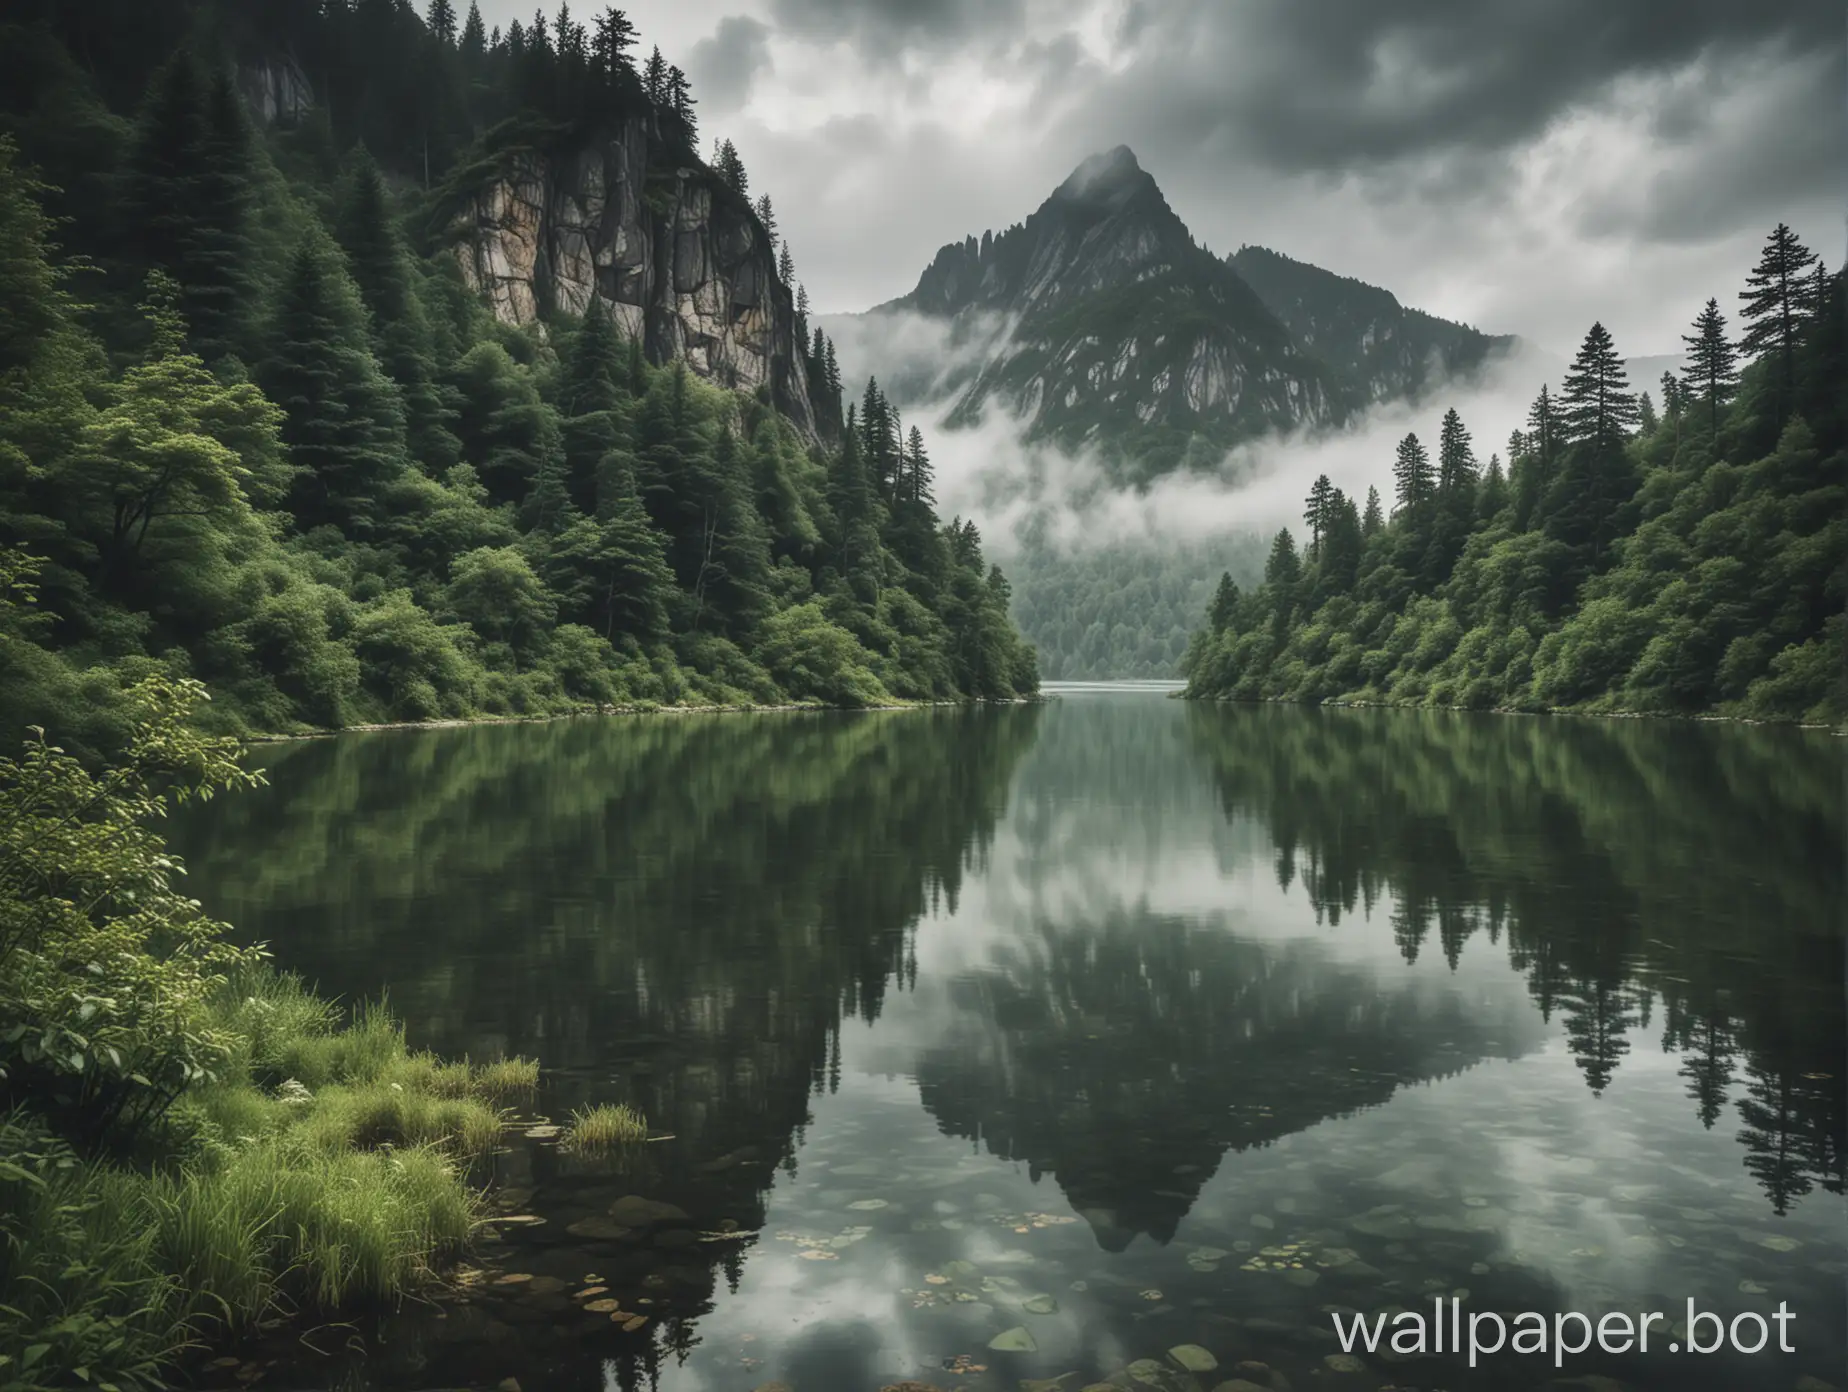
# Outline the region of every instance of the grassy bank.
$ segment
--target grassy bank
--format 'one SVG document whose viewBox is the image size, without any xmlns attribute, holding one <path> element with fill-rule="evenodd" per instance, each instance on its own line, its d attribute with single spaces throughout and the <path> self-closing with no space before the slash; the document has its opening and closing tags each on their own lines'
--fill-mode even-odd
<svg viewBox="0 0 1848 1392">
<path fill-rule="evenodd" d="M 156 679 L 136 689 L 132 737 L 119 760 L 93 770 L 38 737 L 19 760 L 0 761 L 0 1068 L 0 1392 L 84 1385 L 124 1389 L 155 1387 L 191 1345 L 234 1340 L 269 1319 L 390 1304 L 461 1252 L 478 1215 L 466 1168 L 497 1143 L 507 1108 L 537 1085 L 532 1061 L 448 1062 L 408 1049 L 401 1026 L 381 1007 L 343 1013 L 267 963 L 261 952 L 229 946 L 221 925 L 173 887 L 179 868 L 152 827 L 170 803 L 250 781 L 230 745 L 194 734 L 188 718 L 202 692 Z"/>
</svg>

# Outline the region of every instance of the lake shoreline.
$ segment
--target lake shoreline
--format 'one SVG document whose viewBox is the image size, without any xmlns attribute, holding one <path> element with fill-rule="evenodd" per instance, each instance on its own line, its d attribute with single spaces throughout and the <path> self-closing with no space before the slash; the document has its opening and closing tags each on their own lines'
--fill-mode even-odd
<svg viewBox="0 0 1848 1392">
<path fill-rule="evenodd" d="M 1297 701 L 1278 698 L 1238 698 L 1222 696 L 1190 695 L 1182 689 L 1174 692 L 1171 698 L 1192 703 L 1257 706 L 1272 705 L 1308 708 L 1325 707 L 1345 709 L 1422 710 L 1485 715 L 1539 717 L 1544 716 L 1606 720 L 1635 720 L 1718 724 L 1822 731 L 1837 737 L 1848 737 L 1848 724 L 1836 725 L 1814 722 L 1768 720 L 1760 718 L 1703 713 L 1687 714 L 1633 711 L 1595 711 L 1566 708 L 1545 708 L 1534 710 L 1511 707 L 1476 708 L 1456 705 L 1345 700 Z"/>
<path fill-rule="evenodd" d="M 273 744 L 325 739 L 351 734 L 407 730 L 418 731 L 504 725 L 529 725 L 619 716 L 661 716 L 792 713 L 847 713 L 1040 704 L 1052 699 L 1042 694 L 1026 697 L 907 702 L 864 706 L 840 706 L 809 703 L 660 705 L 614 705 L 535 715 L 487 715 L 434 720 L 368 723 L 290 733 L 269 732 L 239 736 L 245 744 Z"/>
</svg>

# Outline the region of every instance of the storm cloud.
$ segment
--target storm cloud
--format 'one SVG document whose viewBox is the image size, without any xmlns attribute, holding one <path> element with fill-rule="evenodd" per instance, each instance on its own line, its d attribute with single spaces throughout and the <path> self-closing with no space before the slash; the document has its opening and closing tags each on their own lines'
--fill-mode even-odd
<svg viewBox="0 0 1848 1392">
<path fill-rule="evenodd" d="M 1848 35 L 1836 0 L 1625 0 L 915 0 L 653 0 L 628 7 L 644 38 L 691 72 L 701 101 L 702 141 L 733 139 L 757 189 L 771 192 L 811 297 L 821 310 L 851 312 L 905 293 L 941 244 L 1025 218 L 1086 154 L 1127 143 L 1201 241 L 1221 253 L 1255 242 L 1392 289 L 1404 302 L 1569 354 L 1593 318 L 1609 324 L 1626 354 L 1668 351 L 1709 294 L 1729 309 L 1768 229 L 1785 220 L 1834 264 L 1842 254 Z M 488 0 L 483 14 L 501 24 L 531 6 Z"/>
</svg>

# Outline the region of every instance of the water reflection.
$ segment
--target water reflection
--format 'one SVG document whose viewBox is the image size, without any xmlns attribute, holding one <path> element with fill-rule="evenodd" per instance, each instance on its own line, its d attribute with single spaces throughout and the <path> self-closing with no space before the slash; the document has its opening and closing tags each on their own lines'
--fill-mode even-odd
<svg viewBox="0 0 1848 1392">
<path fill-rule="evenodd" d="M 383 1388 L 488 1385 L 509 1374 L 531 1387 L 872 1389 L 901 1379 L 994 1392 L 1070 1373 L 1069 1389 L 1135 1365 L 1154 1388 L 1210 1388 L 1244 1357 L 1297 1384 L 1329 1373 L 1327 1307 L 1377 1311 L 1463 1288 L 1487 1309 L 1663 1308 L 1692 1294 L 1728 1312 L 1789 1298 L 1808 1342 L 1775 1370 L 1779 1386 L 1841 1360 L 1843 1055 L 1841 748 L 1779 730 L 1187 706 L 1150 694 L 1091 693 L 1046 708 L 863 716 L 662 718 L 372 736 L 269 750 L 270 791 L 214 804 L 180 828 L 201 896 L 331 991 L 390 995 L 420 1043 L 452 1052 L 524 1051 L 547 1060 L 544 1109 L 631 1100 L 673 1137 L 624 1171 L 566 1160 L 543 1138 L 513 1145 L 499 1174 L 505 1208 L 544 1222 L 508 1225 L 484 1251 L 490 1277 L 466 1298 L 387 1323 L 370 1357 L 291 1367 L 292 1379 Z M 1374 1363 L 1343 1386 L 1538 1387 L 1552 1371 Z M 1658 1366 L 1618 1358 L 1571 1367 L 1650 1387 L 1763 1386 L 1764 1362 Z M 594 1283 L 651 1316 L 641 1333 L 615 1331 L 572 1293 Z M 633 1232 L 611 1223 L 611 1205 L 636 1192 L 688 1216 Z M 1198 1345 L 1227 1370 L 1193 1379 L 1165 1350 Z"/>
</svg>

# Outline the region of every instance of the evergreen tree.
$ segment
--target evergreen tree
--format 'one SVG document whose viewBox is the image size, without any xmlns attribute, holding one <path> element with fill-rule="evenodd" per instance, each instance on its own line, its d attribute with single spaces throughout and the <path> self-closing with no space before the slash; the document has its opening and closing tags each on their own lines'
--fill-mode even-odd
<svg viewBox="0 0 1848 1392">
<path fill-rule="evenodd" d="M 255 258 L 249 234 L 249 192 L 254 184 L 250 138 L 241 103 L 226 74 L 218 74 L 208 81 L 191 55 L 182 51 L 157 74 L 137 125 L 125 183 L 126 203 L 124 225 L 135 228 L 134 245 L 144 264 L 168 272 L 180 286 L 180 308 L 188 325 L 190 346 L 208 362 L 243 349 L 251 294 L 247 276 Z"/>
<path fill-rule="evenodd" d="M 1352 499 L 1339 488 L 1332 490 L 1324 522 L 1324 532 L 1319 551 L 1319 600 L 1350 592 L 1356 581 L 1363 548 L 1362 521 L 1360 513 Z"/>
<path fill-rule="evenodd" d="M 1500 456 L 1492 453 L 1479 491 L 1478 514 L 1484 522 L 1490 521 L 1500 513 L 1508 501 L 1508 488 Z"/>
<path fill-rule="evenodd" d="M 1718 412 L 1737 389 L 1737 351 L 1726 336 L 1724 318 L 1714 298 L 1710 298 L 1694 323 L 1694 334 L 1682 336 L 1688 348 L 1688 364 L 1682 371 L 1688 393 L 1706 403 L 1711 431 L 1717 434 Z M 1679 400 L 1670 404 L 1665 397 L 1665 403 L 1679 416 Z M 1664 376 L 1665 391 L 1670 379 Z"/>
<path fill-rule="evenodd" d="M 331 523 L 356 536 L 364 536 L 378 520 L 381 492 L 402 466 L 404 442 L 403 415 L 397 392 L 382 373 L 371 350 L 367 316 L 338 251 L 318 229 L 311 229 L 299 242 L 280 290 L 268 332 L 269 349 L 260 380 L 265 393 L 285 413 L 282 434 L 299 473 L 291 507 L 303 529 Z"/>
<path fill-rule="evenodd" d="M 637 29 L 624 11 L 610 7 L 595 21 L 592 51 L 598 70 L 614 81 L 626 77 L 633 78 L 636 74 L 634 59 L 630 51 L 637 43 Z"/>
<path fill-rule="evenodd" d="M 1550 487 L 1558 450 L 1561 445 L 1561 424 L 1548 386 L 1543 384 L 1538 396 L 1530 409 L 1528 420 L 1529 432 L 1526 438 L 1527 449 L 1536 463 L 1535 480 L 1541 495 Z"/>
<path fill-rule="evenodd" d="M 1369 486 L 1365 508 L 1362 517 L 1361 527 L 1363 538 L 1369 539 L 1383 531 L 1385 524 L 1380 496 L 1377 487 Z"/>
<path fill-rule="evenodd" d="M 748 196 L 748 179 L 741 159 L 732 141 L 725 139 L 716 143 L 713 166 L 721 179 L 732 191 L 742 197 Z"/>
<path fill-rule="evenodd" d="M 1654 434 L 1659 426 L 1659 422 L 1653 402 L 1648 391 L 1644 390 L 1637 396 L 1638 420 L 1638 432 L 1646 437 Z"/>
<path fill-rule="evenodd" d="M 1213 633 L 1222 633 L 1231 627 L 1236 617 L 1241 595 L 1229 572 L 1223 571 L 1208 612 L 1208 624 Z"/>
<path fill-rule="evenodd" d="M 463 26 L 459 43 L 459 51 L 466 67 L 472 71 L 477 70 L 486 54 L 488 45 L 483 22 L 479 9 L 478 0 L 471 0 L 469 12 Z"/>
<path fill-rule="evenodd" d="M 375 357 L 403 394 L 408 442 L 412 455 L 433 473 L 440 474 L 460 458 L 460 444 L 453 432 L 455 416 L 436 378 L 432 332 L 416 290 L 410 258 L 398 234 L 380 172 L 362 145 L 351 160 L 336 209 L 336 230 L 350 272 L 368 311 Z"/>
<path fill-rule="evenodd" d="M 1324 473 L 1316 479 L 1307 497 L 1304 516 L 1305 525 L 1309 528 L 1311 540 L 1309 554 L 1312 559 L 1319 555 L 1322 538 L 1330 522 L 1335 498 L 1337 493 L 1328 475 Z"/>
<path fill-rule="evenodd" d="M 1589 444 L 1602 451 L 1620 448 L 1629 428 L 1638 421 L 1638 407 L 1634 397 L 1629 394 L 1627 377 L 1622 360 L 1609 333 L 1600 322 L 1592 324 L 1566 376 L 1560 399 L 1560 417 L 1563 442 L 1570 444 Z"/>
<path fill-rule="evenodd" d="M 431 34 L 445 47 L 453 46 L 457 35 L 457 20 L 452 0 L 430 0 L 426 14 L 426 24 Z"/>
<path fill-rule="evenodd" d="M 1780 431 L 1795 391 L 1795 357 L 1799 333 L 1814 295 L 1814 284 L 1804 273 L 1818 258 L 1800 243 L 1788 226 L 1780 222 L 1770 235 L 1757 267 L 1747 276 L 1747 289 L 1741 293 L 1741 315 L 1748 323 L 1738 349 L 1744 360 L 1753 364 L 1771 357 L 1777 358 L 1776 381 L 1778 385 L 1776 421 Z"/>
<path fill-rule="evenodd" d="M 772 201 L 768 193 L 763 193 L 757 198 L 754 208 L 758 218 L 765 230 L 769 246 L 774 249 L 778 244 L 778 230 Z"/>
<path fill-rule="evenodd" d="M 795 297 L 795 311 L 800 325 L 804 325 L 811 312 L 811 307 L 808 293 L 805 284 L 797 286 Z"/>
<path fill-rule="evenodd" d="M 657 108 L 667 108 L 670 100 L 668 85 L 668 68 L 659 47 L 655 45 L 644 68 L 643 81 L 644 91 L 649 101 Z"/>
<path fill-rule="evenodd" d="M 910 503 L 930 506 L 934 505 L 934 469 L 928 456 L 921 430 L 913 424 L 908 434 L 908 475 L 905 496 Z"/>
<path fill-rule="evenodd" d="M 777 266 L 778 277 L 786 287 L 794 283 L 795 271 L 791 249 L 786 239 L 780 247 Z"/>
<path fill-rule="evenodd" d="M 691 87 L 685 73 L 678 66 L 669 66 L 665 82 L 667 104 L 683 130 L 683 140 L 688 149 L 693 149 L 697 138 L 697 120 L 693 109 L 697 101 L 691 94 Z M 741 163 L 737 171 L 739 179 L 744 179 Z"/>
<path fill-rule="evenodd" d="M 1462 494 L 1472 494 L 1476 479 L 1476 464 L 1471 437 L 1454 407 L 1446 411 L 1441 424 L 1437 486 L 1438 495 L 1448 497 Z"/>
<path fill-rule="evenodd" d="M 1396 512 L 1409 512 L 1431 497 L 1435 489 L 1435 477 L 1428 452 L 1414 433 L 1409 433 L 1399 442 L 1394 469 L 1397 497 Z"/>
<path fill-rule="evenodd" d="M 1276 535 L 1264 570 L 1264 584 L 1269 596 L 1274 625 L 1281 631 L 1289 622 L 1294 608 L 1296 591 L 1301 578 L 1301 566 L 1293 538 L 1286 527 Z"/>
</svg>

